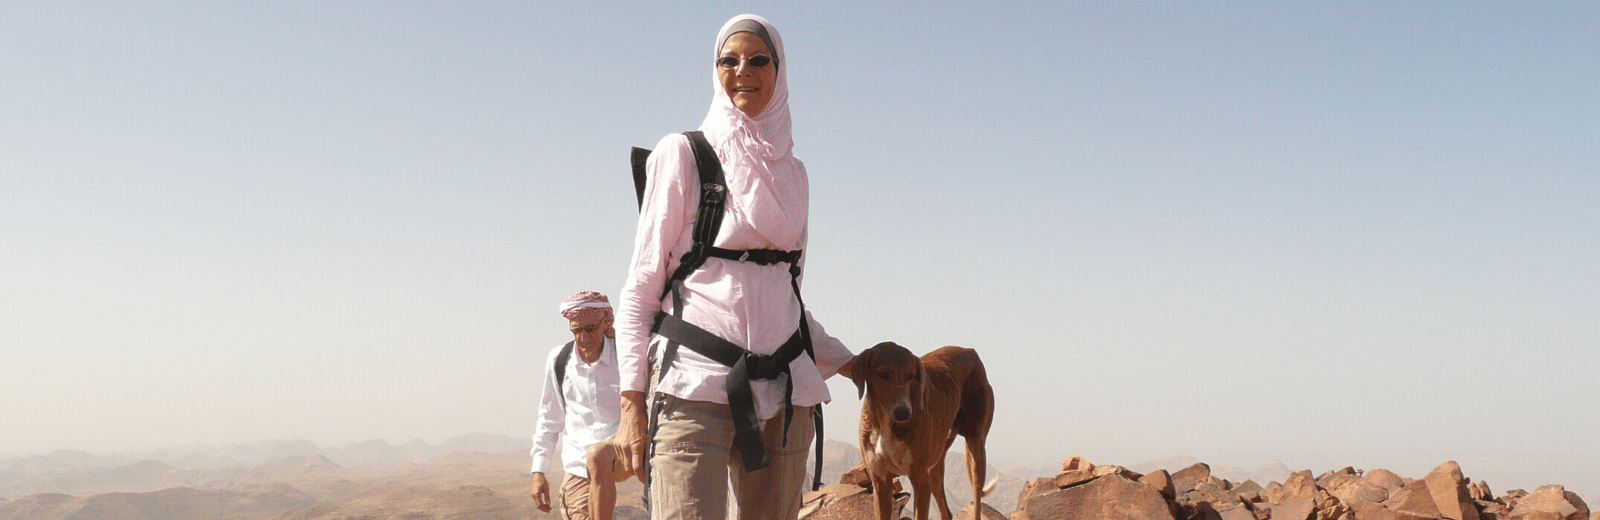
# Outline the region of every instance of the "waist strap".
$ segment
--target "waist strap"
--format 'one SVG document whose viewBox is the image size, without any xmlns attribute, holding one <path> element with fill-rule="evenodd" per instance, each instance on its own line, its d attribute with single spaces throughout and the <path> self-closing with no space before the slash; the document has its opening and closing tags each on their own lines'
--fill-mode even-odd
<svg viewBox="0 0 1600 520">
<path fill-rule="evenodd" d="M 731 368 L 724 385 L 735 429 L 735 443 L 740 449 L 746 471 L 753 471 L 770 465 L 762 439 L 750 381 L 755 380 L 772 380 L 785 375 L 785 388 L 782 403 L 784 411 L 784 443 L 786 447 L 788 430 L 793 416 L 792 398 L 793 382 L 790 364 L 807 350 L 808 342 L 799 329 L 772 355 L 755 354 L 674 315 L 662 313 L 657 316 L 656 333 L 695 352 Z M 671 361 L 664 358 L 663 365 Z"/>
<path fill-rule="evenodd" d="M 802 250 L 785 251 L 768 249 L 732 250 L 708 245 L 705 249 L 705 256 L 719 258 L 736 261 L 753 263 L 764 266 L 780 263 L 796 264 L 801 256 Z"/>
</svg>

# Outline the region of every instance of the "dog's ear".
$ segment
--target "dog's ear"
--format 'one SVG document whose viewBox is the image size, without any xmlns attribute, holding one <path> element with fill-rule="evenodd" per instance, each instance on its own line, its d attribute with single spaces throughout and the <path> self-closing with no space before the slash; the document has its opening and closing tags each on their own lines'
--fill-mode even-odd
<svg viewBox="0 0 1600 520">
<path fill-rule="evenodd" d="M 840 371 L 852 380 L 858 389 L 858 399 L 863 399 L 865 394 L 867 377 L 872 373 L 871 362 L 871 357 L 872 349 L 867 349 L 857 355 L 843 366 Z"/>
</svg>

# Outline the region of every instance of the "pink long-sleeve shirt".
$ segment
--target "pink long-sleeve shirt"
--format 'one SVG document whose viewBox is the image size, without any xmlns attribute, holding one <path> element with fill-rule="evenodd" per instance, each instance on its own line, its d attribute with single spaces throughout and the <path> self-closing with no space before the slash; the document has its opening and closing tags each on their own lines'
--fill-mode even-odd
<svg viewBox="0 0 1600 520">
<path fill-rule="evenodd" d="M 648 179 L 629 273 L 620 297 L 616 326 L 622 391 L 647 391 L 647 349 L 660 347 L 666 340 L 649 332 L 654 316 L 664 309 L 671 312 L 671 296 L 660 297 L 682 255 L 693 247 L 692 231 L 699 198 L 697 167 L 687 137 L 676 133 L 661 140 L 647 162 Z M 684 320 L 757 354 L 772 354 L 798 329 L 802 311 L 793 290 L 788 264 L 763 265 L 711 258 L 683 281 Z M 791 362 L 794 406 L 807 406 L 828 402 L 832 398 L 824 381 L 854 356 L 841 342 L 827 333 L 807 312 L 816 364 L 804 354 Z M 726 404 L 728 400 L 724 386 L 730 368 L 681 346 L 675 361 L 657 386 L 657 390 L 683 399 Z M 796 246 L 780 247 L 761 237 L 747 215 L 730 208 L 713 245 L 728 249 L 805 249 L 809 233 L 802 233 Z M 784 386 L 781 380 L 751 381 L 758 415 L 765 420 L 780 412 Z M 802 177 L 798 189 L 808 190 L 808 183 Z"/>
</svg>

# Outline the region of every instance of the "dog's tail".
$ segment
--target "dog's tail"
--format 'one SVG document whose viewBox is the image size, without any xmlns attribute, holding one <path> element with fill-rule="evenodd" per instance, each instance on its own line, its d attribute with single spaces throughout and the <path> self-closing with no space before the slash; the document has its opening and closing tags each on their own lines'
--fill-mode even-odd
<svg viewBox="0 0 1600 520">
<path fill-rule="evenodd" d="M 995 477 L 988 482 L 981 490 L 979 499 L 992 493 L 998 484 L 999 478 Z"/>
</svg>

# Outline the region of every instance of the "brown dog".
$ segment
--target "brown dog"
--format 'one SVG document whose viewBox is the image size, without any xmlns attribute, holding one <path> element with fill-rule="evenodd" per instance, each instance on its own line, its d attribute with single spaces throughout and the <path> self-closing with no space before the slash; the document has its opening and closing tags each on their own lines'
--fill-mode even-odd
<svg viewBox="0 0 1600 520">
<path fill-rule="evenodd" d="M 953 518 L 946 500 L 944 485 L 945 455 L 958 434 L 965 438 L 967 471 L 974 490 L 975 511 L 980 511 L 986 467 L 985 440 L 993 418 L 993 393 L 983 365 L 975 350 L 952 346 L 943 347 L 920 358 L 895 343 L 884 342 L 862 352 L 850 363 L 849 374 L 863 398 L 859 443 L 876 502 L 876 519 L 890 520 L 893 493 L 890 482 L 898 476 L 908 476 L 913 490 L 915 520 L 927 520 L 929 494 L 936 500 L 943 520 Z"/>
</svg>

